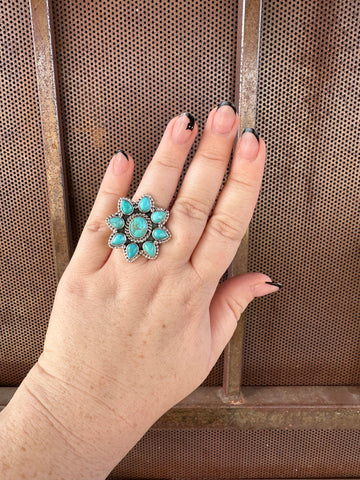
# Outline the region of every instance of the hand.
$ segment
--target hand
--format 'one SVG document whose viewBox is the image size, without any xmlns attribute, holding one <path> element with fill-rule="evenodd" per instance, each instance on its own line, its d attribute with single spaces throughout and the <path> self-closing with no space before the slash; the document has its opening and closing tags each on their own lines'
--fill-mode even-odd
<svg viewBox="0 0 360 480">
<path fill-rule="evenodd" d="M 262 273 L 252 273 L 231 278 L 218 287 L 219 280 L 230 264 L 248 227 L 259 192 L 265 160 L 265 143 L 250 132 L 245 132 L 236 144 L 229 176 L 216 204 L 213 214 L 209 217 L 223 179 L 239 126 L 239 118 L 231 106 L 225 105 L 210 112 L 197 152 L 189 167 L 166 224 L 173 237 L 169 241 L 160 245 L 158 259 L 150 260 L 141 256 L 131 263 L 127 262 L 121 249 L 109 249 L 108 242 L 111 231 L 105 223 L 106 217 L 116 212 L 118 198 L 127 195 L 133 172 L 133 159 L 120 153 L 114 156 L 106 172 L 94 205 L 73 256 L 58 285 L 43 352 L 34 369 L 38 378 L 31 386 L 33 395 L 64 425 L 83 439 L 77 417 L 101 410 L 107 433 L 115 442 L 120 431 L 115 422 L 139 428 L 140 436 L 165 412 L 200 385 L 207 376 L 234 332 L 240 315 L 254 297 L 277 291 L 278 287 L 265 284 L 272 279 Z M 134 196 L 134 201 L 147 192 L 153 197 L 157 206 L 168 209 L 189 151 L 198 131 L 197 124 L 191 131 L 189 117 L 184 115 L 171 120 Z M 60 392 L 71 392 L 76 411 L 81 412 L 74 418 L 52 399 Z M 75 403 L 81 398 L 81 406 Z"/>
</svg>

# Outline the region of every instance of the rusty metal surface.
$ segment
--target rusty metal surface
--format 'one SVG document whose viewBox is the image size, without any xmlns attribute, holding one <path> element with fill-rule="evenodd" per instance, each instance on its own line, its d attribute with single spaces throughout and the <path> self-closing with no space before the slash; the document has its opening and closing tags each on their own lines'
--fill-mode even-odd
<svg viewBox="0 0 360 480">
<path fill-rule="evenodd" d="M 263 272 L 284 285 L 282 292 L 254 300 L 245 313 L 243 385 L 351 385 L 360 383 L 359 326 L 360 273 L 359 250 L 360 226 L 359 220 L 360 202 L 359 190 L 360 178 L 359 160 L 360 144 L 359 99 L 359 33 L 360 2 L 356 0 L 346 1 L 275 2 L 263 1 L 263 15 L 259 70 L 259 85 L 257 103 L 257 127 L 267 144 L 267 160 L 261 194 L 249 230 L 249 270 Z"/>
<path fill-rule="evenodd" d="M 0 123 L 1 179 L 0 296 L 0 386 L 15 386 L 19 384 L 37 359 L 41 352 L 56 287 L 56 280 L 49 213 L 47 202 L 47 185 L 40 117 L 29 4 L 27 0 L 20 0 L 16 2 L 0 2 L 0 48 L 1 52 L 0 89 L 1 118 Z"/>
<path fill-rule="evenodd" d="M 16 387 L 0 387 L 0 411 L 7 405 L 12 397 L 15 393 L 16 389 Z"/>
<path fill-rule="evenodd" d="M 182 178 L 196 150 L 209 111 L 223 99 L 235 100 L 237 1 L 204 2 L 200 3 L 147 1 L 136 4 L 132 2 L 92 2 L 63 0 L 53 3 L 56 59 L 59 77 L 59 92 L 64 134 L 65 155 L 74 246 L 76 244 L 91 208 L 107 165 L 114 153 L 120 148 L 133 155 L 135 166 L 134 175 L 129 194 L 133 194 L 160 140 L 167 122 L 173 117 L 185 111 L 192 112 L 199 126 L 200 132 L 191 150 L 183 172 Z M 223 374 L 223 355 L 205 381 L 206 385 L 221 386 Z"/>
<path fill-rule="evenodd" d="M 202 387 L 198 389 L 166 413 L 153 425 L 152 429 L 160 429 L 219 428 L 241 430 L 325 430 L 360 430 L 360 387 L 312 387 L 308 386 L 298 387 L 242 387 L 242 393 L 241 400 L 231 403 L 225 402 L 223 397 L 221 388 L 213 387 Z M 17 389 L 2 387 L 0 391 L 0 409 L 6 406 Z"/>
<path fill-rule="evenodd" d="M 168 430 L 164 429 L 150 430 L 114 470 L 107 480 L 128 479 L 150 479 L 223 480 L 293 478 L 357 478 L 360 474 L 360 445 L 358 432 L 353 430 L 326 431 L 322 430 L 264 430 L 252 431 L 229 429 L 206 428 L 201 430 L 196 429 Z"/>
<path fill-rule="evenodd" d="M 35 59 L 41 116 L 42 130 L 48 190 L 48 201 L 51 223 L 57 280 L 59 280 L 69 261 L 71 252 L 70 227 L 66 174 L 63 163 L 63 151 L 61 133 L 61 124 L 59 116 L 56 71 L 56 66 L 53 60 L 53 40 L 51 6 L 50 0 L 30 0 L 31 17 L 32 21 Z"/>
<path fill-rule="evenodd" d="M 241 400 L 232 404 L 224 402 L 221 389 L 210 387 L 201 389 L 195 392 L 168 412 L 155 424 L 153 428 L 231 428 L 243 430 L 295 430 L 300 429 L 323 430 L 360 430 L 360 387 L 241 387 Z"/>
<path fill-rule="evenodd" d="M 246 127 L 255 127 L 257 88 L 257 78 L 258 56 L 260 36 L 261 0 L 241 0 L 238 6 L 238 24 L 236 70 L 236 103 L 240 118 L 239 135 Z M 224 353 L 224 374 L 223 381 L 224 395 L 231 399 L 236 400 L 240 394 L 242 373 L 244 325 L 245 317 L 243 314 L 238 322 L 237 328 Z M 239 275 L 248 271 L 248 231 L 243 239 L 229 271 L 229 275 Z"/>
</svg>

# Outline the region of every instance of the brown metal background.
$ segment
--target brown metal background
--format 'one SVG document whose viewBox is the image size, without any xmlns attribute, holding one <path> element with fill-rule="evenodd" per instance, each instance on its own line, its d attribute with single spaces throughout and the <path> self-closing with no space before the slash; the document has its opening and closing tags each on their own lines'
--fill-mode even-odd
<svg viewBox="0 0 360 480">
<path fill-rule="evenodd" d="M 17 386 L 37 359 L 41 351 L 56 287 L 56 274 L 54 264 L 53 239 L 51 233 L 49 212 L 47 198 L 47 185 L 41 128 L 37 83 L 36 77 L 29 5 L 27 1 L 23 0 L 17 2 L 0 2 L 0 17 L 1 21 L 0 36 L 1 59 L 0 76 L 0 103 L 1 107 L 0 128 L 1 184 L 0 293 L 1 302 L 0 325 L 0 386 Z"/>
<path fill-rule="evenodd" d="M 187 430 L 150 430 L 124 459 L 108 478 L 109 480 L 126 479 L 223 480 L 293 478 L 353 477 L 359 475 L 360 444 L 358 431 L 315 431 L 307 430 L 285 431 L 238 431 L 234 429 L 189 429 Z M 343 446 L 339 456 L 339 445 Z"/>
<path fill-rule="evenodd" d="M 104 172 L 113 154 L 120 148 L 132 154 L 135 161 L 135 171 L 130 193 L 133 194 L 148 163 L 151 159 L 168 121 L 173 117 L 185 111 L 192 111 L 202 131 L 209 111 L 223 99 L 235 100 L 235 81 L 237 26 L 237 1 L 177 2 L 113 2 L 64 0 L 53 4 L 54 25 L 62 117 L 64 121 L 63 127 L 74 246 L 76 244 L 91 208 Z M 209 385 L 221 385 L 223 372 L 223 355 L 204 384 Z M 190 161 L 198 144 L 200 133 L 189 155 Z"/>
<path fill-rule="evenodd" d="M 268 157 L 262 192 L 249 234 L 249 270 L 265 272 L 285 285 L 281 294 L 256 300 L 247 311 L 247 323 L 245 331 L 243 385 L 324 385 L 359 384 L 359 339 L 360 258 L 359 251 L 360 225 L 359 219 L 360 199 L 359 59 L 360 4 L 357 0 L 347 1 L 314 0 L 306 2 L 265 0 L 264 4 L 259 71 L 257 126 L 267 143 Z"/>
<path fill-rule="evenodd" d="M 264 5 L 257 126 L 267 142 L 269 153 L 262 194 L 250 232 L 250 270 L 264 271 L 286 285 L 280 294 L 256 300 L 248 311 L 245 331 L 243 385 L 319 385 L 359 384 L 359 334 L 358 321 L 359 275 L 357 214 L 359 205 L 357 192 L 359 137 L 357 103 L 359 96 L 358 59 L 359 6 L 356 1 L 312 1 L 304 3 L 265 0 Z M 208 111 L 222 99 L 234 100 L 237 18 L 238 2 L 215 1 L 201 2 L 111 2 L 62 0 L 53 4 L 57 61 L 74 245 L 78 239 L 110 157 L 120 147 L 132 153 L 137 164 L 132 193 L 157 145 L 168 119 L 186 109 L 195 114 L 201 130 Z M 21 0 L 15 4 L 6 1 L 0 5 L 2 64 L 0 69 L 2 112 L 0 128 L 2 156 L 2 246 L 0 345 L 0 385 L 18 385 L 40 353 L 54 294 L 56 279 L 48 207 L 46 178 L 28 2 Z M 286 422 L 301 409 L 288 407 L 289 392 L 276 407 L 277 390 L 269 387 L 269 394 L 276 402 L 265 411 L 266 390 L 260 390 L 261 405 L 251 404 L 255 394 L 247 389 L 246 421 L 250 428 L 152 428 L 112 473 L 108 479 L 202 479 L 355 477 L 360 475 L 360 432 L 352 427 L 332 429 L 331 418 L 358 414 L 356 405 L 326 405 L 326 390 L 317 394 L 318 408 L 308 408 L 304 399 L 302 414 L 315 424 L 329 411 L 328 430 L 294 428 Z M 193 424 L 229 423 L 236 414 L 239 426 L 244 420 L 240 408 L 222 415 L 218 392 L 214 412 L 206 411 Z M 224 362 L 222 357 L 205 384 L 221 386 Z M 188 425 L 197 410 L 186 407 L 186 416 L 179 411 L 168 418 Z M 269 426 L 274 418 L 284 429 L 264 429 L 251 416 L 251 410 Z"/>
</svg>

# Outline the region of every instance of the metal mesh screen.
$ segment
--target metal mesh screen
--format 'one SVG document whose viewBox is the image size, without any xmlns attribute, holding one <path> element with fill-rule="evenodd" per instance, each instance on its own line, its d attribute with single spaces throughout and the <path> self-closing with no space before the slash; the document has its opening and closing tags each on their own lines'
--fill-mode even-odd
<svg viewBox="0 0 360 480">
<path fill-rule="evenodd" d="M 359 250 L 360 224 L 358 219 L 360 207 L 359 185 L 360 181 L 359 156 L 360 147 L 359 114 L 359 59 L 360 4 L 357 0 L 332 2 L 315 0 L 308 2 L 266 0 L 264 4 L 260 55 L 257 127 L 268 144 L 268 159 L 261 196 L 250 230 L 249 270 L 265 272 L 285 285 L 281 293 L 255 301 L 248 309 L 245 336 L 243 384 L 248 385 L 331 385 L 359 383 L 359 336 L 360 261 Z"/>
<path fill-rule="evenodd" d="M 222 100 L 235 98 L 236 35 L 237 25 L 237 2 L 220 1 L 166 2 L 157 1 L 135 2 L 93 2 L 64 0 L 53 4 L 56 44 L 56 57 L 58 67 L 65 147 L 72 213 L 73 241 L 76 244 L 91 208 L 107 165 L 113 154 L 120 148 L 132 154 L 135 161 L 135 171 L 130 194 L 134 193 L 146 167 L 153 155 L 167 123 L 173 117 L 185 111 L 192 111 L 202 131 L 208 112 Z M 222 357 L 204 384 L 219 386 L 222 382 L 223 359 Z M 188 157 L 191 158 L 198 144 L 200 133 Z"/>
<path fill-rule="evenodd" d="M 55 291 L 56 280 L 53 259 L 52 242 L 47 204 L 47 189 L 41 132 L 41 128 L 32 40 L 29 6 L 27 0 L 20 0 L 16 2 L 0 2 L 0 46 L 1 50 L 0 91 L 1 116 L 0 121 L 1 181 L 1 200 L 0 279 L 1 313 L 0 322 L 0 386 L 15 386 L 19 384 L 37 359 L 41 352 Z"/>
<path fill-rule="evenodd" d="M 265 272 L 286 285 L 281 293 L 257 300 L 248 308 L 244 353 L 244 384 L 252 385 L 358 384 L 358 327 L 359 269 L 357 213 L 359 209 L 358 176 L 359 127 L 357 121 L 359 4 L 355 1 L 264 1 L 257 126 L 268 145 L 268 160 L 262 192 L 250 232 L 250 270 Z M 53 2 L 57 61 L 74 240 L 75 246 L 111 155 L 120 148 L 133 154 L 136 164 L 132 193 L 155 149 L 169 118 L 188 109 L 195 115 L 202 131 L 207 112 L 222 99 L 234 100 L 237 2 L 216 1 L 162 2 L 69 1 Z M 18 385 L 40 353 L 55 290 L 55 281 L 46 194 L 46 184 L 28 2 L 0 3 L 2 63 L 0 72 L 2 112 L 0 127 L 2 158 L 2 231 L 1 258 L 0 385 Z M 359 431 L 317 431 L 155 430 L 149 431 L 108 478 L 199 479 L 359 477 Z M 221 358 L 205 385 L 221 385 L 223 365 Z"/>
<path fill-rule="evenodd" d="M 108 480 L 127 479 L 149 479 L 223 480 L 287 478 L 324 478 L 354 477 L 360 475 L 359 458 L 360 454 L 359 433 L 355 431 L 306 431 L 302 430 L 286 431 L 239 431 L 227 429 L 207 429 L 199 431 L 200 430 L 150 430 L 108 477 Z"/>
</svg>

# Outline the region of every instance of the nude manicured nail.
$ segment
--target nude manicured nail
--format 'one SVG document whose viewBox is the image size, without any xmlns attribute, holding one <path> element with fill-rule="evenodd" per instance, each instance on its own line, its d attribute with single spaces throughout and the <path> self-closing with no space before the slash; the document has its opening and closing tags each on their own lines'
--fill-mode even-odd
<svg viewBox="0 0 360 480">
<path fill-rule="evenodd" d="M 185 112 L 178 117 L 172 131 L 172 138 L 175 143 L 179 144 L 183 144 L 188 141 L 190 137 L 195 124 L 195 120 L 192 114 Z"/>
<path fill-rule="evenodd" d="M 232 130 L 235 120 L 236 116 L 235 112 L 237 111 L 231 102 L 225 101 L 220 103 L 213 119 L 212 127 L 215 132 L 220 133 L 224 133 L 222 134 L 228 133 Z"/>
<path fill-rule="evenodd" d="M 122 154 L 127 158 L 125 159 L 129 160 L 127 153 L 121 149 L 119 149 L 117 153 L 120 153 Z"/>
<path fill-rule="evenodd" d="M 259 144 L 259 135 L 257 131 L 253 128 L 247 127 L 249 128 L 245 128 L 242 133 L 243 135 L 245 132 L 249 132 L 253 134 L 256 138 Z"/>
<path fill-rule="evenodd" d="M 265 282 L 266 284 L 275 286 L 279 288 L 280 289 L 281 289 L 283 285 L 278 282 Z"/>
<path fill-rule="evenodd" d="M 282 286 L 283 285 L 276 283 L 278 282 L 264 282 L 266 283 L 261 283 L 257 284 L 252 287 L 255 297 L 259 297 L 262 296 L 279 291 L 279 290 Z"/>
<path fill-rule="evenodd" d="M 257 157 L 259 150 L 259 136 L 257 132 L 252 128 L 246 128 L 243 132 L 239 143 L 238 152 L 239 156 L 250 161 L 254 161 Z"/>
<path fill-rule="evenodd" d="M 112 161 L 113 165 L 113 174 L 117 176 L 123 174 L 127 169 L 129 165 L 128 156 L 121 150 L 113 157 Z"/>
</svg>

